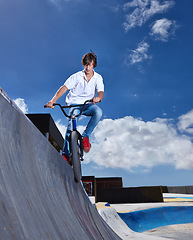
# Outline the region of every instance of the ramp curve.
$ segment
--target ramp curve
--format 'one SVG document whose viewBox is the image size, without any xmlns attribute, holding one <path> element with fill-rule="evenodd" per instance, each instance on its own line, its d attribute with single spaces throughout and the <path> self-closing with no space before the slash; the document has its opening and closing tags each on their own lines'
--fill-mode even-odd
<svg viewBox="0 0 193 240">
<path fill-rule="evenodd" d="M 143 210 L 135 211 L 131 212 L 119 213 L 118 214 L 121 218 L 132 230 L 140 233 L 146 231 L 160 227 L 171 225 L 180 224 L 184 224 L 193 223 L 193 206 L 166 206 L 164 207 L 152 208 Z"/>
<path fill-rule="evenodd" d="M 39 131 L 15 105 L 1 88 L 0 101 L 0 233 L 1 239 L 8 240 L 46 240 L 91 239 L 97 239 L 113 240 L 120 239 L 104 221 L 90 202 L 83 189 L 81 183 L 75 183 L 72 169 Z"/>
</svg>

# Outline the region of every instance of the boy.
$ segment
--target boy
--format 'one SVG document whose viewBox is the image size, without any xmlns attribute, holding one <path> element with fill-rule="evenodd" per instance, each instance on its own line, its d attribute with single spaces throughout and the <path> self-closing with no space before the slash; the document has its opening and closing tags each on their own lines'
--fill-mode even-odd
<svg viewBox="0 0 193 240">
<path fill-rule="evenodd" d="M 91 52 L 84 55 L 81 62 L 85 69 L 76 73 L 70 76 L 66 81 L 63 86 L 61 86 L 54 96 L 46 105 L 47 107 L 54 108 L 53 104 L 64 94 L 69 90 L 69 92 L 66 97 L 66 104 L 68 105 L 79 104 L 83 104 L 86 100 L 93 99 L 93 102 L 86 104 L 82 114 L 91 117 L 87 125 L 87 126 L 82 135 L 83 139 L 83 144 L 84 150 L 87 154 L 90 150 L 91 146 L 89 140 L 90 135 L 100 120 L 102 116 L 102 111 L 99 106 L 94 104 L 99 102 L 103 99 L 104 93 L 104 87 L 103 80 L 102 76 L 94 71 L 94 69 L 97 65 L 97 59 L 96 55 L 92 52 Z M 70 132 L 72 131 L 71 127 L 71 123 L 69 119 L 66 135 L 63 152 L 63 158 L 69 162 L 70 153 L 69 150 L 69 140 Z M 73 110 L 70 108 L 70 112 Z"/>
</svg>

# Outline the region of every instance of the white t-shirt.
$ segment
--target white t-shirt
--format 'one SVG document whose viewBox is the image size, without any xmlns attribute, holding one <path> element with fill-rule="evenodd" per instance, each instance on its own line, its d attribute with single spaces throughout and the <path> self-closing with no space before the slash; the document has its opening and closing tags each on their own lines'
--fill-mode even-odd
<svg viewBox="0 0 193 240">
<path fill-rule="evenodd" d="M 67 105 L 76 104 L 82 104 L 87 100 L 92 99 L 94 96 L 95 98 L 96 93 L 102 91 L 104 92 L 104 87 L 103 80 L 102 76 L 94 71 L 94 75 L 93 76 L 90 80 L 88 83 L 84 70 L 82 71 L 80 71 L 72 75 L 65 81 L 64 85 L 70 90 L 66 97 L 66 103 Z"/>
</svg>

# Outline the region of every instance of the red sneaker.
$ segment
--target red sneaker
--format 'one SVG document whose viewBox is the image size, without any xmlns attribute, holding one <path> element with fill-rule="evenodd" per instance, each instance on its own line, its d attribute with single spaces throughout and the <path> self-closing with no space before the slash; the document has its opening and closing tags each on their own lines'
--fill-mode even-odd
<svg viewBox="0 0 193 240">
<path fill-rule="evenodd" d="M 91 145 L 89 141 L 89 138 L 88 137 L 84 137 L 83 139 L 83 143 L 84 151 L 87 153 L 90 151 Z"/>
<path fill-rule="evenodd" d="M 71 165 L 72 165 L 71 162 L 70 157 L 63 155 L 62 157 Z"/>
</svg>

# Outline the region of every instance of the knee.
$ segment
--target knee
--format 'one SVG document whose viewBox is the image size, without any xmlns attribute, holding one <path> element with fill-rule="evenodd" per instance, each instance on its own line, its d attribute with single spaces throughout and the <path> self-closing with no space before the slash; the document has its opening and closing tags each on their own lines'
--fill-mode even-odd
<svg viewBox="0 0 193 240">
<path fill-rule="evenodd" d="M 103 113 L 101 108 L 97 106 L 97 108 L 95 110 L 95 114 L 99 120 L 100 120 L 103 114 Z"/>
</svg>

